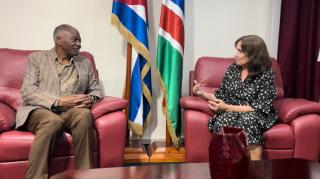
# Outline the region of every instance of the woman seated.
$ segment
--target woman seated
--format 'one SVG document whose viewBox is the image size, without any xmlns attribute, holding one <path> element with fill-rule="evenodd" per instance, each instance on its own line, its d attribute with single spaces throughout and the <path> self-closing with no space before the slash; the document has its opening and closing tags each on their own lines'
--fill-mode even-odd
<svg viewBox="0 0 320 179">
<path fill-rule="evenodd" d="M 244 129 L 249 143 L 250 155 L 251 160 L 261 160 L 262 156 L 263 133 L 273 125 L 277 119 L 277 113 L 273 107 L 273 102 L 276 96 L 275 79 L 275 74 L 271 67 L 271 60 L 265 43 L 261 37 L 254 35 L 247 35 L 249 36 L 244 36 L 235 41 L 235 46 L 236 50 L 235 57 L 235 62 L 229 66 L 225 74 L 222 82 L 218 90 L 214 94 L 206 92 L 200 89 L 201 83 L 194 80 L 193 93 L 209 101 L 209 106 L 216 114 L 213 118 L 209 120 L 208 125 L 210 131 L 219 131 L 223 126 L 235 127 Z"/>
</svg>

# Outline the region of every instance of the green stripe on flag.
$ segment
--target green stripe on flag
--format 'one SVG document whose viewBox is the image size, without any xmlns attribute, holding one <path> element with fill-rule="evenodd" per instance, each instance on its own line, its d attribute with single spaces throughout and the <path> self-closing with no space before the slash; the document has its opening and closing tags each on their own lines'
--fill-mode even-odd
<svg viewBox="0 0 320 179">
<path fill-rule="evenodd" d="M 181 96 L 182 70 L 183 59 L 179 51 L 176 50 L 166 39 L 159 35 L 158 38 L 157 63 L 157 67 L 159 71 L 161 79 L 160 80 L 161 87 L 163 94 L 165 103 L 163 107 L 163 110 L 167 118 L 167 125 L 169 133 L 172 138 L 175 145 L 179 145 L 179 141 L 177 136 L 179 136 L 181 131 L 181 123 L 180 118 L 181 112 L 180 105 L 179 101 Z"/>
</svg>

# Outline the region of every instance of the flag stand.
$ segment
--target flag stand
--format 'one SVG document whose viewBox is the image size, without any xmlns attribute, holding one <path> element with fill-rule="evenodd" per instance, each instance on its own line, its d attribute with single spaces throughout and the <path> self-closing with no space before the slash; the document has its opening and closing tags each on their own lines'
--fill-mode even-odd
<svg viewBox="0 0 320 179">
<path fill-rule="evenodd" d="M 127 126 L 126 135 L 126 145 L 124 155 L 124 162 L 125 164 L 136 163 L 149 163 L 149 157 L 145 148 L 141 141 L 141 140 L 136 139 L 134 140 L 130 138 L 130 131 L 128 127 Z M 127 56 L 126 75 L 126 79 L 124 97 L 125 99 L 130 100 L 130 84 L 129 86 L 131 79 L 131 71 L 132 51 L 132 45 L 129 43 L 127 43 Z M 125 111 L 127 119 L 128 119 L 129 115 L 129 107 L 128 105 Z"/>
<path fill-rule="evenodd" d="M 172 139 L 170 135 L 167 126 L 166 128 L 166 137 L 165 141 L 160 141 L 154 142 L 151 144 L 150 144 L 148 148 L 149 154 L 151 154 L 150 159 L 150 163 L 165 162 L 163 163 L 169 162 L 173 162 L 177 163 L 181 162 L 185 162 L 185 149 L 182 145 L 178 148 L 176 148 L 172 142 Z"/>
</svg>

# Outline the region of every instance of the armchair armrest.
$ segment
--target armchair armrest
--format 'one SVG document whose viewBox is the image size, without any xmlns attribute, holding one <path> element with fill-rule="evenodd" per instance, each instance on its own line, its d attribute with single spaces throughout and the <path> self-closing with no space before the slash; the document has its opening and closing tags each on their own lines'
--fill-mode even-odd
<svg viewBox="0 0 320 179">
<path fill-rule="evenodd" d="M 102 100 L 96 103 L 92 106 L 91 111 L 93 115 L 94 119 L 96 119 L 106 114 L 117 111 L 121 111 L 127 107 L 127 100 L 120 98 L 115 97 L 105 96 Z"/>
<path fill-rule="evenodd" d="M 279 119 L 282 123 L 291 123 L 292 120 L 300 116 L 308 114 L 320 114 L 320 104 L 315 102 L 310 101 L 303 99 L 285 98 L 274 101 L 274 106 L 277 111 L 278 111 Z"/>
<path fill-rule="evenodd" d="M 95 127 L 97 134 L 99 156 L 98 157 L 98 168 L 122 166 L 124 159 L 124 152 L 126 136 L 126 130 L 127 122 L 125 114 L 123 111 L 127 105 L 127 100 L 121 98 L 105 96 L 102 100 L 98 102 L 93 105 L 91 111 L 93 115 L 95 122 Z"/>
<path fill-rule="evenodd" d="M 98 168 L 113 167 L 123 166 L 124 157 L 124 153 L 126 137 L 127 121 L 124 111 L 116 111 L 111 113 L 104 115 L 100 117 L 95 120 L 95 126 L 97 134 L 99 156 L 98 154 Z"/>
<path fill-rule="evenodd" d="M 22 103 L 22 99 L 20 91 L 20 89 L 8 87 L 0 87 L 0 101 L 5 104 L 6 104 L 10 107 L 15 111 L 17 111 L 17 110 Z"/>
<path fill-rule="evenodd" d="M 209 108 L 208 103 L 208 102 L 200 97 L 192 96 L 183 96 L 180 100 L 181 107 L 185 109 L 186 110 L 194 110 L 203 112 L 211 116 L 213 115 L 213 111 Z"/>
<path fill-rule="evenodd" d="M 0 103 L 0 132 L 11 130 L 15 123 L 15 115 L 16 115 L 12 108 L 11 108 L 7 105 L 1 102 Z"/>
</svg>

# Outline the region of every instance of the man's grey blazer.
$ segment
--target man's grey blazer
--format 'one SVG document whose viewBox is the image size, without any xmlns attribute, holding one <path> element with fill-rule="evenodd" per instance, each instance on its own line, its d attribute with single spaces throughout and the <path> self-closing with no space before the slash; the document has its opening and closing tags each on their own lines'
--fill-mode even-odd
<svg viewBox="0 0 320 179">
<path fill-rule="evenodd" d="M 60 92 L 60 88 L 57 69 L 55 59 L 58 58 L 54 48 L 46 51 L 38 51 L 33 53 L 28 56 L 27 71 L 22 84 L 21 91 L 23 102 L 22 106 L 18 109 L 16 117 L 16 128 L 22 126 L 25 122 L 30 112 L 35 109 L 40 108 L 45 108 L 50 110 L 54 102 L 61 96 Z M 102 92 L 100 88 L 92 66 L 88 60 L 84 57 L 79 55 L 73 57 L 74 64 L 76 69 L 78 73 L 78 85 L 74 90 L 74 94 L 87 94 L 95 96 L 102 98 Z"/>
</svg>

